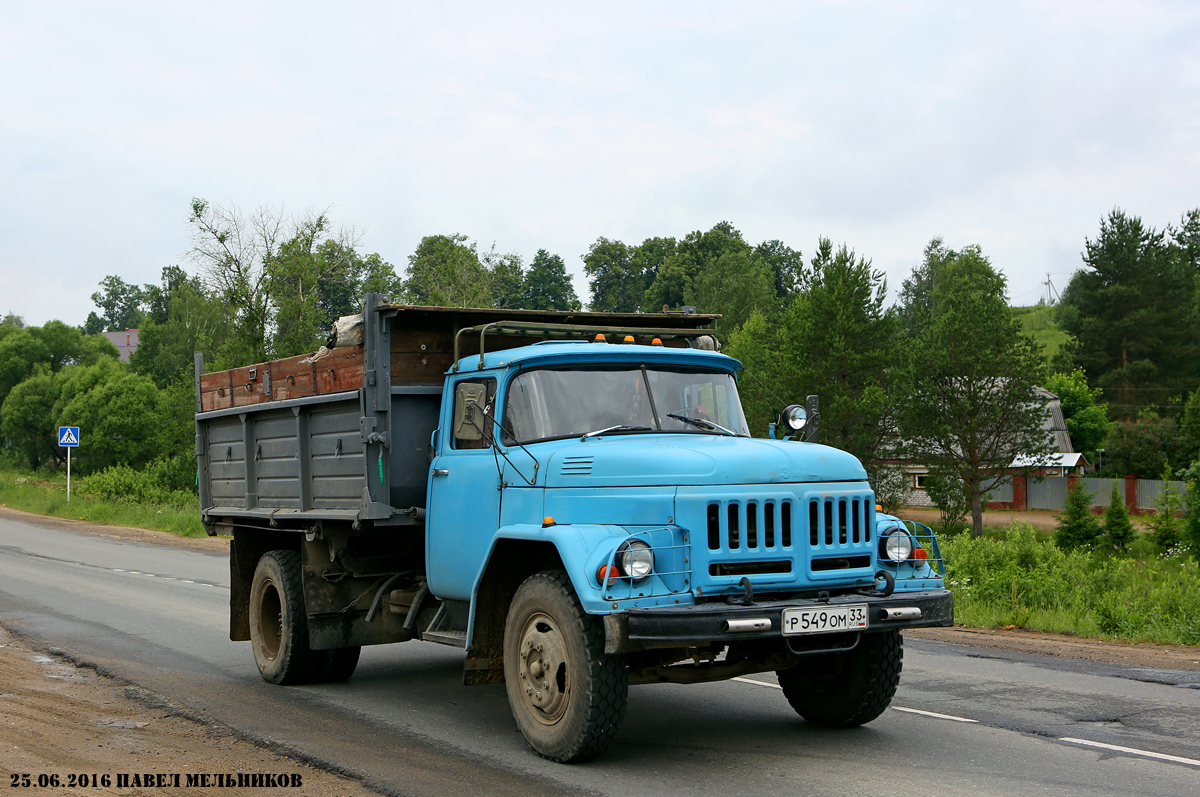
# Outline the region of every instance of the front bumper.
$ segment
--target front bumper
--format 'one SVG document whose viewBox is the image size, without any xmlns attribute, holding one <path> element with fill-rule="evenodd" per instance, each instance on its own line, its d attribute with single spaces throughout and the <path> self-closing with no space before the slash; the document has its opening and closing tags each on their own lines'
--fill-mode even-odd
<svg viewBox="0 0 1200 797">
<path fill-rule="evenodd" d="M 824 600 L 816 598 L 756 602 L 749 606 L 715 603 L 666 608 L 636 609 L 604 616 L 607 653 L 625 653 L 651 649 L 693 647 L 715 643 L 724 644 L 757 639 L 782 638 L 781 620 L 784 609 L 863 604 L 868 606 L 868 626 L 864 633 L 898 629 L 953 625 L 953 596 L 945 589 L 894 594 L 886 598 L 857 595 L 838 595 Z M 812 640 L 833 634 L 810 634 L 788 638 Z"/>
</svg>

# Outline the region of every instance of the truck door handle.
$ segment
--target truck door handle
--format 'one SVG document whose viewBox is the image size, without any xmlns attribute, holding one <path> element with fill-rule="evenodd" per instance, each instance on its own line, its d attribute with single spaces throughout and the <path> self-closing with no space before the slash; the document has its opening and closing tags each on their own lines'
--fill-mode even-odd
<svg viewBox="0 0 1200 797">
<path fill-rule="evenodd" d="M 446 476 L 450 473 L 448 469 L 432 469 L 432 475 L 436 477 Z"/>
</svg>

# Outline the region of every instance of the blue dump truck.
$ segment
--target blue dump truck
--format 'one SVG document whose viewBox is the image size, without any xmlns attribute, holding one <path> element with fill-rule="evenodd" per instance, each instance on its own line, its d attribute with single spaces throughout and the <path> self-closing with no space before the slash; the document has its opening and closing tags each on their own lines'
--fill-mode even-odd
<svg viewBox="0 0 1200 797">
<path fill-rule="evenodd" d="M 416 639 L 464 648 L 466 684 L 504 684 L 516 723 L 534 752 L 558 762 L 582 761 L 606 750 L 622 724 L 631 684 L 713 682 L 751 673 L 776 672 L 784 697 L 805 720 L 828 727 L 860 726 L 883 713 L 898 687 L 904 628 L 952 625 L 953 607 L 936 542 L 929 529 L 880 512 L 861 462 L 843 451 L 814 443 L 814 408 L 790 405 L 765 439 L 751 437 L 738 397 L 739 362 L 720 353 L 709 327 L 716 316 L 691 313 L 615 314 L 416 307 L 368 294 L 361 315 L 341 319 L 326 346 L 314 354 L 207 374 L 197 354 L 196 447 L 202 517 L 210 533 L 231 535 L 230 639 L 249 640 L 262 678 L 277 685 L 341 681 L 352 676 L 362 646 Z"/>
</svg>

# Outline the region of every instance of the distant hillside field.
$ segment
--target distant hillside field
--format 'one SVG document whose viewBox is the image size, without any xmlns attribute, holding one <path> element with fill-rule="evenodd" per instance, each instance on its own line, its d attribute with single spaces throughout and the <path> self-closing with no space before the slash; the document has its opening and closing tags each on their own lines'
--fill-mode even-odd
<svg viewBox="0 0 1200 797">
<path fill-rule="evenodd" d="M 1053 319 L 1055 307 L 1045 305 L 1036 305 L 1027 307 L 1015 307 L 1011 308 L 1015 318 L 1020 322 L 1024 331 L 1044 346 L 1046 359 L 1049 360 L 1060 348 L 1066 344 L 1069 338 L 1068 334 L 1059 327 Z"/>
</svg>

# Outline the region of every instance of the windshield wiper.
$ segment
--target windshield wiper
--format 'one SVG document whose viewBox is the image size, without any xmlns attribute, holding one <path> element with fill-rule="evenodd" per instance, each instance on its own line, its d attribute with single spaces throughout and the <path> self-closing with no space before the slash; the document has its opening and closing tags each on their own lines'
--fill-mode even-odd
<svg viewBox="0 0 1200 797">
<path fill-rule="evenodd" d="M 728 435 L 738 437 L 738 434 L 727 428 L 706 419 L 695 418 L 675 413 L 667 413 L 667 416 L 704 429 L 723 432 Z"/>
<path fill-rule="evenodd" d="M 598 436 L 611 432 L 618 431 L 653 431 L 652 427 L 644 426 L 617 425 L 589 432 L 581 436 L 580 441 L 585 440 L 591 437 Z"/>
</svg>

